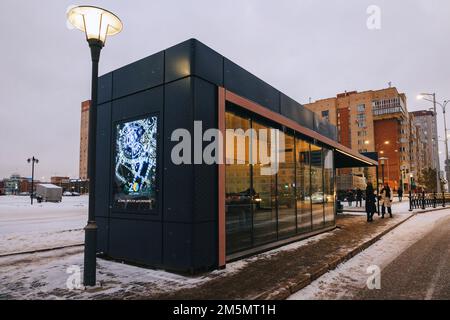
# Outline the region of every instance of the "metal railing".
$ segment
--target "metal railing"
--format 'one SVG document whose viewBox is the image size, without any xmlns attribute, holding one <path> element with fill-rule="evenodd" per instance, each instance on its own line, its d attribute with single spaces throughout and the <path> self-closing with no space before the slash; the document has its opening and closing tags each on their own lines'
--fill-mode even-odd
<svg viewBox="0 0 450 320">
<path fill-rule="evenodd" d="M 431 208 L 446 207 L 446 205 L 450 205 L 450 194 L 432 192 L 434 193 L 427 193 L 423 192 L 419 193 L 413 193 L 409 192 L 409 203 L 410 207 L 409 212 L 417 209 L 421 210 L 425 210 L 427 208 Z"/>
</svg>

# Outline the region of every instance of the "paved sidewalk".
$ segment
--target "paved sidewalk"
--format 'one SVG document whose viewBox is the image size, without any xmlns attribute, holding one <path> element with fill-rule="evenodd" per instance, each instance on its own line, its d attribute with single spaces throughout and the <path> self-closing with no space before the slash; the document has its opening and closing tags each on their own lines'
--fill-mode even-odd
<svg viewBox="0 0 450 320">
<path fill-rule="evenodd" d="M 192 288 L 187 288 L 172 292 L 155 295 L 135 295 L 128 292 L 126 299 L 262 299 L 284 299 L 293 293 L 301 289 L 320 276 L 366 248 L 375 242 L 383 235 L 409 218 L 411 213 L 395 214 L 393 219 L 375 219 L 374 223 L 368 224 L 361 216 L 339 215 L 337 222 L 337 228 L 313 241 L 304 240 L 305 244 L 300 246 L 291 248 L 285 247 L 244 260 L 244 266 L 236 272 L 222 276 L 218 273 L 216 278 Z M 119 293 L 111 298 L 116 299 L 125 298 Z"/>
</svg>

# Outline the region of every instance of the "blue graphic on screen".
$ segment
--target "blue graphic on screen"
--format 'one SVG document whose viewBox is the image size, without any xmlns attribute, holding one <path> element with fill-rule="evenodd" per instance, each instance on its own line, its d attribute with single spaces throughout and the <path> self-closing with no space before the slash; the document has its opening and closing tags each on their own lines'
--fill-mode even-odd
<svg viewBox="0 0 450 320">
<path fill-rule="evenodd" d="M 118 124 L 116 128 L 116 148 L 115 171 L 115 204 L 124 207 L 131 207 L 144 208 L 152 209 L 155 205 L 156 197 L 157 134 L 157 117 L 153 116 L 144 119 Z"/>
</svg>

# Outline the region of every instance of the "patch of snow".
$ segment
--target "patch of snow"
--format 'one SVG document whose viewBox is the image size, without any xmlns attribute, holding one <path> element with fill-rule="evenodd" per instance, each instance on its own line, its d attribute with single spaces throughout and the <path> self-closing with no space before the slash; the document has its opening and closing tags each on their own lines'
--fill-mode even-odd
<svg viewBox="0 0 450 320">
<path fill-rule="evenodd" d="M 62 203 L 39 203 L 35 202 L 33 206 L 30 203 L 30 198 L 23 196 L 0 196 L 0 255 L 8 253 L 33 250 L 70 245 L 83 242 L 82 230 L 87 221 L 88 207 L 88 197 L 86 196 L 63 198 Z"/>
</svg>

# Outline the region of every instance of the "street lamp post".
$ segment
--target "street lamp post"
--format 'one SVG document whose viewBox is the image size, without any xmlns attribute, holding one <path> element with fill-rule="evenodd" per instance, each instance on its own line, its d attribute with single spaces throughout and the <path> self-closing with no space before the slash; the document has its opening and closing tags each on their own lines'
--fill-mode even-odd
<svg viewBox="0 0 450 320">
<path fill-rule="evenodd" d="M 97 99 L 98 77 L 98 67 L 101 50 L 105 44 L 107 36 L 111 36 L 119 33 L 122 29 L 123 25 L 119 18 L 109 11 L 93 6 L 77 6 L 68 11 L 67 17 L 68 21 L 75 27 L 80 30 L 85 32 L 86 38 L 90 48 L 92 64 L 91 103 L 89 110 L 88 163 L 89 189 L 89 208 L 88 221 L 85 230 L 84 269 L 83 280 L 85 286 L 95 286 L 96 282 L 96 258 L 97 236 L 97 227 L 95 219 L 95 188 L 96 152 Z"/>
<path fill-rule="evenodd" d="M 381 163 L 382 171 L 382 182 L 384 188 L 385 182 L 384 169 L 385 161 L 389 159 L 385 157 L 383 157 L 379 158 L 379 159 Z"/>
<path fill-rule="evenodd" d="M 33 156 L 32 158 L 28 158 L 27 161 L 27 162 L 32 164 L 32 169 L 31 186 L 31 190 L 30 195 L 31 201 L 31 205 L 33 205 L 33 201 L 34 185 L 34 168 L 35 164 L 39 163 L 39 160 Z"/>
</svg>

